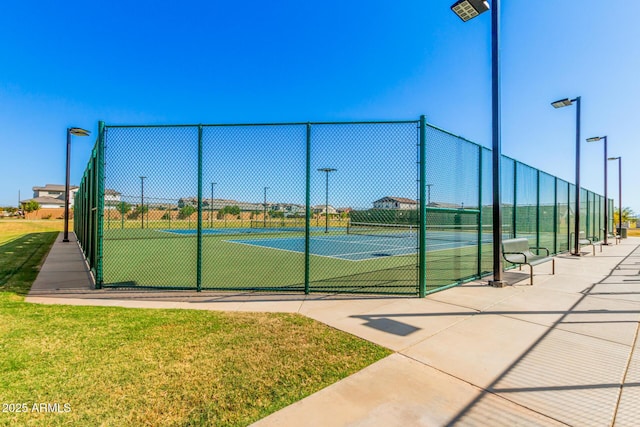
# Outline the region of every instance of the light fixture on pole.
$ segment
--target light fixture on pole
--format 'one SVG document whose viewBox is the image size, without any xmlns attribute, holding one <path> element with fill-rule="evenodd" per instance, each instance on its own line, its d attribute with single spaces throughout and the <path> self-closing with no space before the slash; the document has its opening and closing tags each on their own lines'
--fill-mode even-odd
<svg viewBox="0 0 640 427">
<path fill-rule="evenodd" d="M 607 159 L 610 160 L 618 160 L 619 183 L 619 211 L 618 232 L 618 236 L 622 236 L 622 195 L 621 162 L 621 157 L 619 156 L 617 157 L 611 157 Z"/>
<path fill-rule="evenodd" d="M 141 228 L 144 229 L 144 180 L 148 177 L 144 176 L 140 176 L 141 182 L 141 202 L 140 211 L 142 220 L 141 224 Z"/>
<path fill-rule="evenodd" d="M 588 142 L 596 142 L 604 139 L 604 245 L 608 245 L 608 234 L 609 232 L 608 221 L 608 171 L 607 164 L 608 166 L 607 147 L 607 135 L 602 137 L 593 137 L 586 140 Z"/>
<path fill-rule="evenodd" d="M 265 186 L 264 189 L 264 206 L 263 221 L 263 225 L 266 230 L 266 223 L 267 205 L 267 189 L 271 188 Z"/>
<path fill-rule="evenodd" d="M 321 168 L 317 170 L 326 173 L 326 180 L 325 203 L 325 233 L 328 233 L 329 223 L 328 199 L 329 183 L 329 173 L 336 171 L 338 170 L 334 168 Z"/>
<path fill-rule="evenodd" d="M 488 281 L 491 286 L 502 287 L 508 284 L 503 279 L 503 270 L 501 249 L 502 243 L 502 216 L 500 190 L 501 172 L 501 127 L 500 104 L 500 60 L 499 56 L 500 26 L 500 14 L 499 0 L 493 0 L 491 8 L 491 52 L 492 74 L 492 173 L 493 177 L 492 188 L 493 201 L 492 208 L 493 268 L 493 280 Z M 452 11 L 465 22 L 489 10 L 489 2 L 480 0 L 461 0 L 451 6 Z"/>
<path fill-rule="evenodd" d="M 465 22 L 489 10 L 490 9 L 489 5 L 487 1 L 479 0 L 462 0 L 457 2 L 451 6 L 451 10 L 461 19 Z M 494 1 L 494 3 L 494 9 L 496 6 Z"/>
<path fill-rule="evenodd" d="M 67 128 L 66 160 L 66 169 L 65 192 L 65 199 L 64 222 L 64 231 L 63 242 L 69 242 L 68 233 L 69 212 L 70 196 L 70 155 L 71 135 L 80 136 L 88 136 L 90 132 L 81 128 L 73 127 L 71 128 Z"/>
<path fill-rule="evenodd" d="M 576 188 L 575 203 L 574 251 L 573 255 L 577 256 L 581 255 L 579 243 L 580 221 L 580 141 L 581 97 L 579 96 L 574 99 L 565 98 L 551 103 L 554 108 L 560 108 L 569 106 L 576 102 L 576 175 L 575 184 Z"/>
</svg>

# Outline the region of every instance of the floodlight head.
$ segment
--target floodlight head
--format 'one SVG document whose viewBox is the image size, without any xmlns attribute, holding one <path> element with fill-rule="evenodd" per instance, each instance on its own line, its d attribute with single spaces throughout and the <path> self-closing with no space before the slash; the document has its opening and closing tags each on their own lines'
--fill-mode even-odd
<svg viewBox="0 0 640 427">
<path fill-rule="evenodd" d="M 488 1 L 480 0 L 458 0 L 455 4 L 451 6 L 451 10 L 464 22 L 468 21 L 485 12 L 489 10 L 490 7 Z"/>
<path fill-rule="evenodd" d="M 88 136 L 90 133 L 90 131 L 85 130 L 85 129 L 73 127 L 68 129 L 69 133 L 76 136 Z"/>
<path fill-rule="evenodd" d="M 601 140 L 605 138 L 603 137 L 590 137 L 592 138 L 587 138 L 586 141 L 589 142 L 596 142 Z"/>
<path fill-rule="evenodd" d="M 561 108 L 567 106 L 572 105 L 573 101 L 568 98 L 567 98 L 552 102 L 551 105 L 555 108 Z"/>
</svg>

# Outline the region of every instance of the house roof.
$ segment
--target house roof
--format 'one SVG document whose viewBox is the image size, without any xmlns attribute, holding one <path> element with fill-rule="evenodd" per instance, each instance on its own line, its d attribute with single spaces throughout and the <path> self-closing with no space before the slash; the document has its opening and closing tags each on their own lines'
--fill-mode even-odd
<svg viewBox="0 0 640 427">
<path fill-rule="evenodd" d="M 40 205 L 58 205 L 62 207 L 64 207 L 64 200 L 58 198 L 50 197 L 36 197 L 38 198 L 33 198 L 19 201 L 22 203 L 26 203 L 30 201 L 34 201 L 38 203 Z"/>
<path fill-rule="evenodd" d="M 418 202 L 414 200 L 406 198 L 398 197 L 387 196 L 375 201 L 374 203 L 388 201 L 395 201 L 400 203 L 411 204 L 417 204 Z"/>
<path fill-rule="evenodd" d="M 33 191 L 65 191 L 65 185 L 53 184 L 47 184 L 43 187 L 36 186 L 32 187 Z M 80 188 L 78 186 L 70 185 L 70 189 L 76 189 Z"/>
</svg>

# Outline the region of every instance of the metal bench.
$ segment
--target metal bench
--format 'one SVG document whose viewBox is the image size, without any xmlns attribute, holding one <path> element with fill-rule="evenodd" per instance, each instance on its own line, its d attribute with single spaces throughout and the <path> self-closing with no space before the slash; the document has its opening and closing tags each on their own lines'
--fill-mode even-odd
<svg viewBox="0 0 640 427">
<path fill-rule="evenodd" d="M 581 247 L 582 246 L 588 246 L 588 245 L 592 246 L 593 254 L 594 257 L 596 253 L 595 250 L 595 246 L 598 245 L 600 246 L 600 252 L 602 252 L 602 242 L 599 242 L 594 239 L 596 238 L 591 237 L 587 238 L 585 232 L 581 231 L 579 233 L 578 245 Z M 574 233 L 571 234 L 574 235 Z"/>
<path fill-rule="evenodd" d="M 502 252 L 504 260 L 510 263 L 518 265 L 521 270 L 521 265 L 529 265 L 530 269 L 530 284 L 533 285 L 533 266 L 549 261 L 552 261 L 552 274 L 555 274 L 555 260 L 547 248 L 541 247 L 530 247 L 527 238 L 515 238 L 513 239 L 507 239 L 502 241 Z M 532 249 L 537 250 L 546 250 L 546 255 L 533 254 Z"/>
<path fill-rule="evenodd" d="M 607 239 L 609 240 L 611 239 L 615 239 L 615 244 L 617 245 L 619 244 L 621 240 L 621 236 L 618 234 L 617 234 L 614 232 L 609 231 L 607 235 Z M 601 230 L 604 232 L 604 229 Z"/>
</svg>

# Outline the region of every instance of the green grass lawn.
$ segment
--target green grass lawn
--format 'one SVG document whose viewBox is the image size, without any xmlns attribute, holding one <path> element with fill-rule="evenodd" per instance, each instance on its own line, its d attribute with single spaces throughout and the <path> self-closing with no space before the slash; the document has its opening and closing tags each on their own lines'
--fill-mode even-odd
<svg viewBox="0 0 640 427">
<path fill-rule="evenodd" d="M 0 403 L 24 405 L 28 413 L 0 412 L 0 425 L 114 425 L 246 425 L 325 387 L 388 355 L 390 351 L 296 314 L 227 313 L 185 310 L 162 310 L 25 304 L 22 294 L 26 294 L 46 253 L 57 233 L 27 233 L 0 245 L 0 265 L 5 278 L 0 287 Z M 33 412 L 44 404 L 61 412 Z"/>
</svg>

